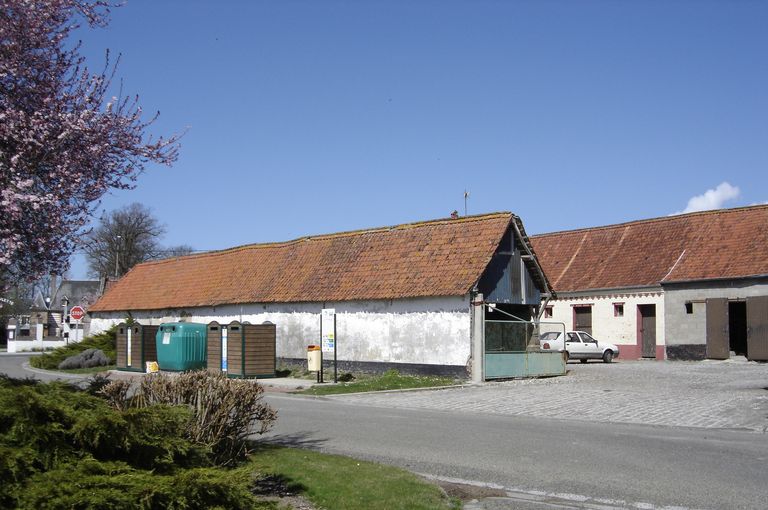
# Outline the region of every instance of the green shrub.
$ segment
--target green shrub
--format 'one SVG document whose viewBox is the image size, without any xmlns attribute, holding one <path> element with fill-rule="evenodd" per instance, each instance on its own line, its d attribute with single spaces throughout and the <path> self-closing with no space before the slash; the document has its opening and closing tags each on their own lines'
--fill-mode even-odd
<svg viewBox="0 0 768 510">
<path fill-rule="evenodd" d="M 89 348 L 101 349 L 107 357 L 114 363 L 116 359 L 116 338 L 117 326 L 114 326 L 109 329 L 96 335 L 90 336 L 84 339 L 80 342 L 74 342 L 62 347 L 56 349 L 49 353 L 31 357 L 29 361 L 30 365 L 37 368 L 52 370 L 57 370 L 60 363 L 68 357 L 76 355 Z"/>
<path fill-rule="evenodd" d="M 154 407 L 158 405 L 183 406 L 191 410 L 192 418 L 187 424 L 185 437 L 195 444 L 210 450 L 215 465 L 232 465 L 245 458 L 248 451 L 248 437 L 253 433 L 262 434 L 271 428 L 277 416 L 276 412 L 263 401 L 263 387 L 252 381 L 228 378 L 222 373 L 214 374 L 203 370 L 184 373 L 172 376 L 160 373 L 143 378 L 139 386 L 133 394 L 129 391 L 130 384 L 125 381 L 115 381 L 104 387 L 101 393 L 114 408 L 119 410 L 137 408 Z"/>
<path fill-rule="evenodd" d="M 125 464 L 113 462 L 107 463 L 86 459 L 32 477 L 28 486 L 19 499 L 18 506 L 22 509 L 118 509 L 182 509 L 186 510 L 275 508 L 274 504 L 260 504 L 250 491 L 251 479 L 247 470 L 229 470 L 206 468 L 195 468 L 168 475 L 162 475 L 133 468 Z"/>
<path fill-rule="evenodd" d="M 37 383 L 28 380 L 20 381 L 0 377 L 0 481 L 0 508 L 13 508 L 17 506 L 17 499 L 29 488 L 29 479 L 87 460 L 113 462 L 118 461 L 133 469 L 151 470 L 156 473 L 171 473 L 182 467 L 204 467 L 210 465 L 208 449 L 187 439 L 185 434 L 192 414 L 188 409 L 159 405 L 122 412 L 111 408 L 105 400 L 61 382 Z"/>
</svg>

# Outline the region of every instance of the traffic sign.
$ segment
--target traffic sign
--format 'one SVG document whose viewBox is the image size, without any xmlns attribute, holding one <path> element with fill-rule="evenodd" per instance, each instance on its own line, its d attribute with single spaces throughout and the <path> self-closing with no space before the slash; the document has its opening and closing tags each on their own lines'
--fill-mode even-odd
<svg viewBox="0 0 768 510">
<path fill-rule="evenodd" d="M 78 321 L 82 319 L 83 318 L 85 314 L 85 310 L 80 306 L 73 306 L 70 310 L 70 315 L 71 319 Z"/>
</svg>

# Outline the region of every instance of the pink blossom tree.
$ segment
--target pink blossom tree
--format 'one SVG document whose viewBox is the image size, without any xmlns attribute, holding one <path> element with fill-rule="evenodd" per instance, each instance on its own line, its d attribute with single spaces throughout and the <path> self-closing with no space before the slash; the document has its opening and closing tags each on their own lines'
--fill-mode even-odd
<svg viewBox="0 0 768 510">
<path fill-rule="evenodd" d="M 107 26 L 109 3 L 99 0 L 0 0 L 0 289 L 21 278 L 30 280 L 48 273 L 62 273 L 100 199 L 109 189 L 130 189 L 139 175 L 150 162 L 170 165 L 176 160 L 179 146 L 177 136 L 153 139 L 148 129 L 158 115 L 144 119 L 137 96 L 109 97 L 116 66 L 107 55 L 103 72 L 90 73 L 80 52 L 80 43 L 74 44 L 68 39 L 83 21 L 92 28 Z"/>
</svg>

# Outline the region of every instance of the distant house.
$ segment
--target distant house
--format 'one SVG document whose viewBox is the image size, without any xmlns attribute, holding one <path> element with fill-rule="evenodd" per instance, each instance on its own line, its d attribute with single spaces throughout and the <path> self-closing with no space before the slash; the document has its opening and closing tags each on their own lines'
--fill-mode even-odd
<svg viewBox="0 0 768 510">
<path fill-rule="evenodd" d="M 338 358 L 347 365 L 375 370 L 392 367 L 411 372 L 462 373 L 471 365 L 474 378 L 483 379 L 483 357 L 475 355 L 483 347 L 485 317 L 483 300 L 498 304 L 493 318 L 504 321 L 503 311 L 525 319 L 534 318 L 543 295 L 550 295 L 550 287 L 537 261 L 518 216 L 505 212 L 470 217 L 445 219 L 364 230 L 307 237 L 291 241 L 244 246 L 216 252 L 143 263 L 133 268 L 90 309 L 94 331 L 130 318 L 148 325 L 183 319 L 192 322 L 269 321 L 277 325 L 277 357 L 305 361 L 307 345 L 319 343 L 320 311 L 327 308 L 335 308 L 337 319 Z"/>
<path fill-rule="evenodd" d="M 45 297 L 39 290 L 35 295 L 29 316 L 21 318 L 21 323 L 26 325 L 26 334 L 23 325 L 20 331 L 21 336 L 29 336 L 28 331 L 38 324 L 43 325 L 43 336 L 50 337 L 61 337 L 70 332 L 69 310 L 74 306 L 81 306 L 87 311 L 92 304 L 101 296 L 102 283 L 98 281 L 64 280 L 57 285 L 57 280 L 53 277 L 51 288 Z M 82 336 L 88 336 L 90 328 L 90 319 L 87 315 L 81 321 Z"/>
<path fill-rule="evenodd" d="M 762 205 L 680 215 L 532 236 L 531 241 L 541 264 L 557 293 L 557 298 L 546 305 L 542 320 L 563 322 L 571 329 L 587 330 L 597 338 L 619 344 L 622 358 L 726 359 L 732 352 L 756 360 L 768 360 L 768 206 Z"/>
</svg>

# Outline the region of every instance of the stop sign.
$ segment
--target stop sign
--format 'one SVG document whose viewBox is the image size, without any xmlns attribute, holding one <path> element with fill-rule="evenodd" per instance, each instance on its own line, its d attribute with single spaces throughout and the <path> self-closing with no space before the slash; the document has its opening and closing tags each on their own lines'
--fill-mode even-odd
<svg viewBox="0 0 768 510">
<path fill-rule="evenodd" d="M 70 315 L 71 319 L 79 321 L 83 318 L 85 314 L 85 310 L 80 306 L 73 306 L 70 310 Z"/>
</svg>

